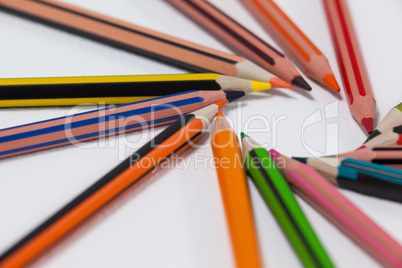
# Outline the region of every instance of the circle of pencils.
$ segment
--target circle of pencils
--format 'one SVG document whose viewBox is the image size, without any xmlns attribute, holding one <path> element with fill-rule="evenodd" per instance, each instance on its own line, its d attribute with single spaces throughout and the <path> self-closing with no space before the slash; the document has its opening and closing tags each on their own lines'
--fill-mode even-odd
<svg viewBox="0 0 402 268">
<path fill-rule="evenodd" d="M 225 105 L 250 93 L 275 88 L 293 89 L 293 85 L 311 91 L 310 87 L 287 56 L 250 31 L 232 16 L 205 0 L 166 0 L 227 46 L 248 58 L 226 53 L 56 0 L 0 0 L 0 10 L 120 49 L 184 68 L 198 73 L 182 74 L 18 78 L 0 78 L 0 107 L 66 106 L 92 104 L 121 104 L 91 111 L 17 126 L 0 130 L 0 159 L 82 142 L 133 131 L 170 124 L 165 129 L 0 255 L 0 268 L 11 268 L 29 265 L 54 244 L 67 236 L 125 194 L 137 187 L 200 139 L 216 116 L 211 141 L 211 145 L 235 261 L 237 268 L 259 268 L 263 266 L 248 185 L 246 170 L 304 267 L 335 267 L 333 263 L 293 194 L 292 189 L 322 214 L 359 246 L 385 267 L 402 267 L 402 246 L 378 225 L 339 192 L 335 186 L 367 195 L 402 203 L 402 103 L 394 107 L 373 131 L 376 105 L 347 6 L 346 0 L 322 0 L 340 70 L 350 111 L 356 120 L 371 135 L 358 150 L 332 156 L 316 158 L 289 158 L 273 150 L 268 151 L 242 132 L 241 136 L 243 154 L 236 134 L 220 111 Z M 289 17 L 271 0 L 239 0 L 297 64 L 307 76 L 337 92 L 341 91 L 326 57 Z"/>
<path fill-rule="evenodd" d="M 51 245 L 71 231 L 85 220 L 107 205 L 121 194 L 137 187 L 149 177 L 157 171 L 166 163 L 183 152 L 199 139 L 218 111 L 225 105 L 226 101 L 221 101 L 181 117 L 153 139 L 146 144 L 124 161 L 104 176 L 22 239 L 0 256 L 0 267 L 18 267 L 28 264 L 42 252 Z"/>
</svg>

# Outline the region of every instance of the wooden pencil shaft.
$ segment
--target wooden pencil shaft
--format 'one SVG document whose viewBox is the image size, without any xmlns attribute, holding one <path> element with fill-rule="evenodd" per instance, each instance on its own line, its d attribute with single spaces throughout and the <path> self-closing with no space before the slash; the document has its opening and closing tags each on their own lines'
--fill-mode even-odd
<svg viewBox="0 0 402 268">
<path fill-rule="evenodd" d="M 246 174 L 242 164 L 242 157 L 239 142 L 237 137 L 222 114 L 218 114 L 214 127 L 214 131 L 211 138 L 211 143 L 213 154 L 217 161 L 215 165 L 217 173 L 228 226 L 230 233 L 234 255 L 236 262 L 236 267 L 241 268 L 256 267 L 254 268 L 262 267 L 257 238 L 248 188 Z"/>
<path fill-rule="evenodd" d="M 114 76 L 84 77 L 63 77 L 41 78 L 26 78 L 0 79 L 0 107 L 19 107 L 42 106 L 59 106 L 101 104 L 122 104 L 131 102 L 144 100 L 166 95 L 179 93 L 191 90 L 217 90 L 234 91 L 238 90 L 246 94 L 257 91 L 270 89 L 271 85 L 268 83 L 260 82 L 222 75 L 212 74 L 184 74 L 182 75 Z"/>
<path fill-rule="evenodd" d="M 2 158 L 48 149 L 99 138 L 170 123 L 177 119 L 182 114 L 188 113 L 217 102 L 226 99 L 226 94 L 222 91 L 191 91 L 118 106 L 93 111 L 34 123 L 1 130 L 0 131 L 0 158 Z"/>
<path fill-rule="evenodd" d="M 343 0 L 323 0 L 329 26 L 338 60 L 339 65 L 350 110 L 355 118 L 362 127 L 370 134 L 373 130 L 373 126 L 375 110 L 375 101 L 372 95 L 372 91 L 369 82 L 368 77 L 358 43 L 346 2 Z"/>
<path fill-rule="evenodd" d="M 401 196 L 402 188 L 402 184 L 390 182 L 391 181 L 384 180 L 375 176 L 371 176 L 365 173 L 358 173 L 356 179 L 352 180 L 348 178 L 338 177 L 337 181 L 337 185 L 342 188 L 346 189 L 363 194 L 389 200 L 398 202 L 402 202 L 402 194 Z"/>
</svg>

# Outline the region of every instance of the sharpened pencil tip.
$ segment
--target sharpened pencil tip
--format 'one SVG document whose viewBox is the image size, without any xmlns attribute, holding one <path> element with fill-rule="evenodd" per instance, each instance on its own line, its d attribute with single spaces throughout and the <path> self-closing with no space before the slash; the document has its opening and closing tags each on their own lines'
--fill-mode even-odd
<svg viewBox="0 0 402 268">
<path fill-rule="evenodd" d="M 277 88 L 281 88 L 294 89 L 294 87 L 288 83 L 279 78 L 275 77 L 274 77 L 269 80 L 270 84 L 271 82 L 272 87 Z"/>
<path fill-rule="evenodd" d="M 367 139 L 364 143 L 365 143 L 371 139 L 381 134 L 381 132 L 379 130 L 375 129 L 369 136 Z"/>
<path fill-rule="evenodd" d="M 220 101 L 215 103 L 218 107 L 218 112 L 220 112 L 220 111 L 224 106 L 225 105 L 226 105 L 228 101 L 226 100 L 222 100 Z"/>
<path fill-rule="evenodd" d="M 270 155 L 273 159 L 281 155 L 280 154 L 280 153 L 273 149 L 272 149 L 268 151 L 270 152 L 269 153 Z"/>
<path fill-rule="evenodd" d="M 245 139 L 243 138 L 248 137 L 244 132 L 241 132 L 241 139 Z"/>
<path fill-rule="evenodd" d="M 266 90 L 270 89 L 272 85 L 269 83 L 257 81 L 251 81 L 251 86 L 255 92 Z"/>
<path fill-rule="evenodd" d="M 243 91 L 224 91 L 226 94 L 226 99 L 230 102 L 231 102 L 240 98 L 244 96 L 245 96 L 245 92 Z"/>
<path fill-rule="evenodd" d="M 322 80 L 325 85 L 337 92 L 340 92 L 340 88 L 333 74 L 326 74 Z"/>
<path fill-rule="evenodd" d="M 374 119 L 372 118 L 364 118 L 361 120 L 361 124 L 368 133 L 371 134 L 373 131 L 374 123 Z"/>
<path fill-rule="evenodd" d="M 216 119 L 223 118 L 224 118 L 223 114 L 219 111 L 216 116 Z"/>
<path fill-rule="evenodd" d="M 306 91 L 311 91 L 312 89 L 310 85 L 306 82 L 304 78 L 300 76 L 297 76 L 290 82 L 294 85 L 303 89 L 308 90 Z"/>
<path fill-rule="evenodd" d="M 301 157 L 291 157 L 294 159 L 305 164 L 307 163 L 307 158 Z"/>
</svg>

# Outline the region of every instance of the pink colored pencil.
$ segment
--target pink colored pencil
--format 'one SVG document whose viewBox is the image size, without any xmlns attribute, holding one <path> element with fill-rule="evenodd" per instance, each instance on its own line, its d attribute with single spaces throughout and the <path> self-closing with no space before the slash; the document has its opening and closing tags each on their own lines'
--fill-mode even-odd
<svg viewBox="0 0 402 268">
<path fill-rule="evenodd" d="M 274 160 L 277 166 L 296 191 L 341 230 L 351 238 L 356 243 L 386 267 L 402 267 L 402 249 L 401 245 L 347 199 L 335 188 L 317 173 L 307 166 L 295 160 L 282 155 L 274 150 L 270 150 L 270 154 Z"/>
</svg>

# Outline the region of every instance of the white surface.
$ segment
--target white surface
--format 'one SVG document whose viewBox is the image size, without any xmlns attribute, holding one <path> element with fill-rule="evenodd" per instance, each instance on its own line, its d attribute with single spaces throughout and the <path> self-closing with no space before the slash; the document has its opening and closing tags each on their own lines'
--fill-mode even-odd
<svg viewBox="0 0 402 268">
<path fill-rule="evenodd" d="M 35 262 L 34 267 L 108 267 L 112 266 L 137 267 L 233 267 L 232 254 L 215 170 L 209 163 L 196 165 L 196 159 L 212 158 L 208 134 L 201 139 L 202 148 L 192 149 L 182 155 L 183 161 L 174 167 L 159 172 L 139 189 L 132 192 Z M 124 159 L 127 155 L 165 127 L 147 131 L 85 143 L 82 147 L 70 146 L 8 159 L 0 160 L 0 252 L 2 252 Z M 309 80 L 313 88 L 311 94 L 283 90 L 257 94 L 223 108 L 224 114 L 233 121 L 235 130 L 240 131 L 248 125 L 248 133 L 256 140 L 291 156 L 306 156 L 314 150 L 328 154 L 353 150 L 367 138 L 349 112 L 344 93 L 337 95 Z M 184 73 L 186 71 L 100 44 L 1 12 L 0 17 L 0 77 L 78 76 L 84 75 Z M 391 108 L 402 100 L 400 88 L 402 53 L 402 38 L 400 33 L 402 5 L 400 1 L 353 0 L 349 3 L 377 102 L 378 119 L 382 119 Z M 105 1 L 93 0 L 68 0 L 68 2 L 125 20 L 229 52 L 225 47 L 167 4 L 158 0 Z M 254 186 L 250 184 L 263 260 L 266 267 L 300 267 L 301 265 Z M 324 53 L 327 57 L 339 82 L 341 81 L 321 2 L 317 1 L 277 0 L 279 4 Z M 339 267 L 379 267 L 376 262 L 299 198 L 304 210 L 335 263 Z M 402 242 L 401 220 L 402 208 L 399 204 L 344 191 L 342 192 L 399 241 Z M 62 108 L 40 109 L 0 109 L 0 128 L 12 126 L 67 114 L 69 109 Z M 238 2 L 231 0 L 213 0 L 217 5 L 225 8 L 264 39 L 274 42 Z M 306 127 L 302 138 L 302 125 L 307 120 L 313 121 L 322 111 L 323 120 Z M 278 122 L 275 131 L 272 126 L 274 118 L 287 118 Z M 323 112 L 328 104 L 327 118 Z M 190 165 L 184 170 L 183 163 Z"/>
</svg>

